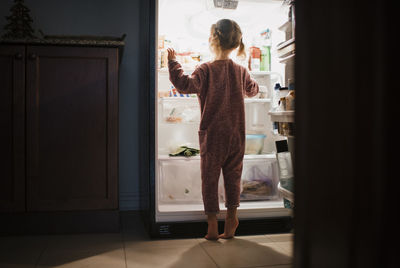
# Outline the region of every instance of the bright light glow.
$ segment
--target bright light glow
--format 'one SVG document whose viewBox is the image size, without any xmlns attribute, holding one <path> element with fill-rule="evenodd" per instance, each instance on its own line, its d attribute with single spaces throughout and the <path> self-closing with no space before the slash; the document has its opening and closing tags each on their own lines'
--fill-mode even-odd
<svg viewBox="0 0 400 268">
<path fill-rule="evenodd" d="M 210 56 L 208 40 L 210 32 L 210 28 L 212 24 L 223 18 L 234 19 L 240 26 L 243 33 L 243 40 L 246 47 L 251 46 L 257 39 L 262 31 L 268 28 L 272 31 L 272 48 L 275 49 L 277 44 L 285 40 L 285 34 L 277 29 L 288 19 L 288 8 L 281 5 L 283 1 L 263 0 L 240 0 L 236 10 L 215 8 L 213 4 L 213 0 L 159 0 L 159 15 L 158 32 L 159 36 L 163 36 L 172 41 L 172 47 L 179 52 L 183 52 L 187 51 L 198 52 Z M 272 59 L 272 67 L 274 71 L 282 72 L 283 68 L 275 56 L 273 50 Z M 207 57 L 202 60 L 210 60 Z"/>
</svg>

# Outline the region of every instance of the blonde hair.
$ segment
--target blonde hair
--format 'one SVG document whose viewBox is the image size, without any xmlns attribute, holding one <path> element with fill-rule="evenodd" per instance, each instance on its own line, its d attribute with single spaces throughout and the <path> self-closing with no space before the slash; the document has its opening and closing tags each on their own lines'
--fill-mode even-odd
<svg viewBox="0 0 400 268">
<path fill-rule="evenodd" d="M 238 46 L 239 48 L 237 55 L 242 57 L 246 56 L 244 45 L 242 39 L 242 34 L 241 30 L 239 26 L 235 21 L 227 19 L 221 19 L 211 26 L 210 44 L 213 50 L 231 50 L 236 49 Z"/>
</svg>

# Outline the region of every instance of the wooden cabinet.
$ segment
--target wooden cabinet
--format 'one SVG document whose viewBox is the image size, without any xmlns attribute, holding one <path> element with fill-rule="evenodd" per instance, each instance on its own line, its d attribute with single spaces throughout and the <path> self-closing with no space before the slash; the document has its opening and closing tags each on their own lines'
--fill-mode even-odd
<svg viewBox="0 0 400 268">
<path fill-rule="evenodd" d="M 0 53 L 0 170 L 1 174 L 0 179 L 0 211 L 6 211 L 8 212 L 25 210 L 25 61 L 25 46 L 1 46 Z"/>
<path fill-rule="evenodd" d="M 30 45 L 19 46 L 0 45 L 1 95 L 1 154 L 0 211 L 26 211 L 30 212 L 43 211 L 114 210 L 118 208 L 118 48 L 98 47 Z"/>
</svg>

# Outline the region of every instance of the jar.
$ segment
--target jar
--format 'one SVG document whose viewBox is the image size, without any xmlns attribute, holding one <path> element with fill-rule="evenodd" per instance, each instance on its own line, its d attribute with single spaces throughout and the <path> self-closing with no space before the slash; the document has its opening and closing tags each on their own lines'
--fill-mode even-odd
<svg viewBox="0 0 400 268">
<path fill-rule="evenodd" d="M 279 103 L 278 110 L 281 111 L 285 111 L 286 109 L 286 99 L 285 97 L 281 97 L 279 101 Z"/>
<path fill-rule="evenodd" d="M 288 94 L 285 98 L 286 111 L 287 110 L 294 110 L 295 108 L 295 94 L 294 90 L 290 90 Z"/>
</svg>

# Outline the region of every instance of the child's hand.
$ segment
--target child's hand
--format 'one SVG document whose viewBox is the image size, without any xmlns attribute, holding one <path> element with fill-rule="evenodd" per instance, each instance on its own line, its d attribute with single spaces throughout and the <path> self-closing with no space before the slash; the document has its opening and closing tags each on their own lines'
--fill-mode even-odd
<svg viewBox="0 0 400 268">
<path fill-rule="evenodd" d="M 174 49 L 173 48 L 169 48 L 167 49 L 168 53 L 168 60 L 176 60 L 176 53 Z"/>
</svg>

